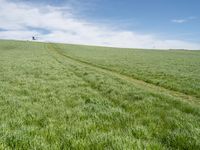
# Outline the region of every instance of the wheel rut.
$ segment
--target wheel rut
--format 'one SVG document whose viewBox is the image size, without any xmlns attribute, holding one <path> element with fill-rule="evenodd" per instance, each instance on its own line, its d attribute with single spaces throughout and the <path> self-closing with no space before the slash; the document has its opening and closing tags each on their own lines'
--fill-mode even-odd
<svg viewBox="0 0 200 150">
<path fill-rule="evenodd" d="M 113 106 L 118 107 L 118 105 L 115 100 L 106 95 L 100 90 L 92 85 L 91 82 L 90 82 L 87 80 L 81 75 L 72 69 L 70 67 L 70 71 L 72 71 L 75 76 L 81 79 L 82 79 L 82 81 L 86 83 L 92 90 L 98 94 L 103 98 L 111 100 L 111 101 L 113 105 Z M 46 47 L 46 49 L 51 50 L 51 54 L 50 54 L 54 60 L 58 61 L 56 62 L 59 63 L 61 66 L 62 64 L 63 69 L 66 69 L 66 65 L 70 65 L 71 67 L 76 68 L 77 66 L 77 64 L 75 64 L 67 59 L 64 59 L 64 61 L 59 60 L 59 58 L 63 55 L 61 55 L 57 53 L 56 54 L 54 49 L 51 49 L 53 48 L 48 46 L 50 45 L 45 45 Z M 55 53 L 52 53 L 53 52 Z"/>
<path fill-rule="evenodd" d="M 159 86 L 149 83 L 146 82 L 142 80 L 135 79 L 131 77 L 127 76 L 111 70 L 106 69 L 108 68 L 104 68 L 101 66 L 95 65 L 78 59 L 70 56 L 63 53 L 61 48 L 57 47 L 56 45 L 52 43 L 48 43 L 47 46 L 48 49 L 53 51 L 62 56 L 75 65 L 81 65 L 85 67 L 88 67 L 99 72 L 100 72 L 114 76 L 122 80 L 124 80 L 135 85 L 136 86 L 142 89 L 149 91 L 153 93 L 157 93 L 173 97 L 177 98 L 182 101 L 198 104 L 200 104 L 200 99 L 196 97 L 189 95 L 176 91 L 175 91 Z"/>
</svg>

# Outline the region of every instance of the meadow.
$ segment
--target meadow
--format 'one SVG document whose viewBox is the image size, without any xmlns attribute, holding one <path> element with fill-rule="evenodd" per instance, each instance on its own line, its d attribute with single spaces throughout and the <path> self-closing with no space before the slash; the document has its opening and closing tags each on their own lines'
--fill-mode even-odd
<svg viewBox="0 0 200 150">
<path fill-rule="evenodd" d="M 130 49 L 110 48 L 98 47 L 70 45 L 59 45 L 62 49 L 66 50 L 65 53 L 71 56 L 79 59 L 86 62 L 97 65 L 104 68 L 141 80 L 169 89 L 191 95 L 200 98 L 200 55 L 200 51 L 175 50 L 169 50 L 165 51 L 161 50 L 152 50 Z"/>
<path fill-rule="evenodd" d="M 44 43 L 23 41 L 0 41 L 0 149 L 39 149 L 43 150 L 68 149 L 181 149 L 200 150 L 200 59 L 200 51 L 169 51 L 109 48 L 89 46 L 56 44 L 52 43 Z"/>
</svg>

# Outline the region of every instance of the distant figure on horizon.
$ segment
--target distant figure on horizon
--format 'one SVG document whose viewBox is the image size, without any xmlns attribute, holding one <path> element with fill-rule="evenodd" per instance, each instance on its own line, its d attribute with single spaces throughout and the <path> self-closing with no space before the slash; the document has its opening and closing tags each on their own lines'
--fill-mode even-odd
<svg viewBox="0 0 200 150">
<path fill-rule="evenodd" d="M 32 35 L 32 40 L 36 40 L 37 39 L 33 36 Z"/>
</svg>

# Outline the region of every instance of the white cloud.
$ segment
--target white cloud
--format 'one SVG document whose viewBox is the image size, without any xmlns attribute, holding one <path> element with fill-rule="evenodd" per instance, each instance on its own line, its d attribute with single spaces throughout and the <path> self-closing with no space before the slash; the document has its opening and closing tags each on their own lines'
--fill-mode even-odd
<svg viewBox="0 0 200 150">
<path fill-rule="evenodd" d="M 184 23 L 188 21 L 187 19 L 175 19 L 173 20 L 172 21 L 172 22 L 177 23 Z"/>
<path fill-rule="evenodd" d="M 200 44 L 198 44 L 177 40 L 166 40 L 160 39 L 154 35 L 144 34 L 139 34 L 132 31 L 125 31 L 117 30 L 109 26 L 97 24 L 93 24 L 85 20 L 81 20 L 72 13 L 68 7 L 65 8 L 48 6 L 40 6 L 36 7 L 29 4 L 10 1 L 4 0 L 0 0 L 0 38 L 7 39 L 20 39 L 25 40 L 30 39 L 32 35 L 38 36 L 41 41 L 48 41 L 68 43 L 86 44 L 106 46 L 125 47 L 153 48 L 152 47 L 167 49 L 170 48 L 199 49 L 200 49 Z"/>
<path fill-rule="evenodd" d="M 175 19 L 171 20 L 172 22 L 182 24 L 180 23 L 185 23 L 190 21 L 193 20 L 197 19 L 198 18 L 194 16 L 190 16 L 190 17 L 183 19 Z"/>
</svg>

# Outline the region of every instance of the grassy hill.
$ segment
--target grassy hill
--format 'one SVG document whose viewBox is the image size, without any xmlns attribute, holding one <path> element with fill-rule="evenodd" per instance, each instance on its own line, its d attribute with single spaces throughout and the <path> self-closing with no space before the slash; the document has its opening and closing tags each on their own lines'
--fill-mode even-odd
<svg viewBox="0 0 200 150">
<path fill-rule="evenodd" d="M 171 51 L 124 49 L 59 44 L 30 42 L 8 41 L 0 41 L 0 149 L 99 149 L 200 149 L 200 51 Z"/>
</svg>

